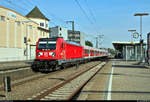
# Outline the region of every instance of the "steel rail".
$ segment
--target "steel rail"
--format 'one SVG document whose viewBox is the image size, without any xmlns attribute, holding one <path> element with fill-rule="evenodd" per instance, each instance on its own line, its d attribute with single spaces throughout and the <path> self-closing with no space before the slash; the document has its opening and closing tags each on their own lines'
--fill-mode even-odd
<svg viewBox="0 0 150 102">
<path fill-rule="evenodd" d="M 30 82 L 39 79 L 39 78 L 43 78 L 47 76 L 50 76 L 48 74 L 45 74 L 45 75 L 35 75 L 35 76 L 33 75 L 32 76 L 26 76 L 30 78 L 26 80 L 20 81 L 19 82 L 14 82 L 12 83 L 11 87 L 15 87 L 21 85 L 30 81 Z M 0 85 L 0 91 L 2 91 L 4 89 L 4 86 L 3 85 Z M 18 71 L 19 69 L 25 69 L 25 68 L 13 69 L 13 70 L 9 70 L 9 71 L 13 71 L 14 70 L 14 71 Z M 56 73 L 59 71 L 59 72 L 64 70 L 57 70 L 57 71 L 53 72 L 54 75 Z M 6 71 L 4 71 L 4 74 Z M 30 77 L 32 77 L 31 79 Z M 15 80 L 12 80 L 15 81 Z M 28 68 L 28 67 L 27 67 Z M 58 68 L 58 67 L 57 68 Z M 65 69 L 64 69 L 65 70 Z"/>
<path fill-rule="evenodd" d="M 86 81 L 73 93 L 72 94 L 71 96 L 70 94 L 70 98 L 69 96 L 67 100 L 71 100 L 76 94 L 77 93 L 81 90 L 80 89 L 84 87 L 89 81 L 90 80 L 103 68 L 101 68 L 94 74 Z M 103 64 L 101 67 L 103 67 L 105 65 Z"/>
<path fill-rule="evenodd" d="M 94 76 L 95 76 L 96 73 L 99 72 L 102 67 L 105 63 L 106 62 L 102 62 L 101 64 L 94 65 L 89 68 L 86 70 L 72 77 L 64 82 L 61 83 L 52 88 L 47 90 L 43 93 L 39 94 L 41 95 L 38 94 L 38 95 L 31 98 L 28 98 L 28 100 L 70 100 L 84 85 Z M 98 68 L 99 66 L 97 65 L 100 65 L 100 68 Z M 73 83 L 74 85 L 74 86 L 72 85 Z M 58 98 L 57 96 L 58 94 Z M 68 89 L 65 89 L 66 88 Z"/>
</svg>

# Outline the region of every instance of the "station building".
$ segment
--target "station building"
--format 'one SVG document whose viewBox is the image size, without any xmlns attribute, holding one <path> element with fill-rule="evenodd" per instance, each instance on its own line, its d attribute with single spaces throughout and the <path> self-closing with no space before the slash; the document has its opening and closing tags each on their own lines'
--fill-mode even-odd
<svg viewBox="0 0 150 102">
<path fill-rule="evenodd" d="M 146 58 L 147 55 L 146 50 L 146 42 L 143 42 L 143 46 L 142 53 L 141 55 L 141 45 L 139 41 L 133 42 L 129 42 L 117 41 L 113 41 L 112 43 L 116 51 L 117 49 L 119 57 L 125 60 L 133 60 L 140 61 L 142 56 L 142 58 Z"/>
<path fill-rule="evenodd" d="M 37 21 L 30 18 L 30 16 L 28 16 L 26 17 L 10 9 L 0 6 L 0 61 L 4 61 L 27 60 L 35 58 L 35 47 L 37 40 L 41 37 L 49 37 L 49 30 L 42 27 L 41 27 Z M 43 17 L 42 19 L 44 19 Z"/>
<path fill-rule="evenodd" d="M 80 46 L 85 46 L 85 37 L 84 33 L 79 31 L 75 31 L 73 32 L 72 30 L 68 30 L 68 29 L 64 27 L 57 26 L 55 27 L 50 28 L 51 33 L 50 31 L 50 37 L 63 37 L 65 41 L 66 40 L 76 42 L 77 43 L 82 45 Z"/>
<path fill-rule="evenodd" d="M 58 26 L 50 28 L 50 32 L 51 30 L 50 35 L 51 39 L 53 37 L 63 37 L 65 39 L 63 40 L 68 40 L 68 29 L 64 27 Z"/>
<path fill-rule="evenodd" d="M 81 44 L 81 46 L 85 46 L 85 34 L 84 33 L 79 31 L 75 31 L 73 32 L 72 30 L 68 30 L 68 39 L 69 41 L 73 41 L 77 43 Z"/>
</svg>

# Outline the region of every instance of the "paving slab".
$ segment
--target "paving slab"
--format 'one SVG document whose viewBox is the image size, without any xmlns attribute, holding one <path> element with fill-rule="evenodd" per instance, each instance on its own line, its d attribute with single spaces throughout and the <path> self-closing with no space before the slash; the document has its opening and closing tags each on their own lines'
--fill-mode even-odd
<svg viewBox="0 0 150 102">
<path fill-rule="evenodd" d="M 115 60 L 111 60 L 105 67 L 99 72 L 98 72 L 96 76 L 91 79 L 87 84 L 81 91 L 80 95 L 78 96 L 77 100 L 150 100 L 150 69 L 146 67 L 143 65 L 139 65 L 137 61 L 131 61 Z"/>
<path fill-rule="evenodd" d="M 14 61 L 4 62 L 0 62 L 0 71 L 12 69 L 24 67 L 30 67 L 33 61 L 34 60 L 26 60 L 22 61 Z"/>
<path fill-rule="evenodd" d="M 150 100 L 150 69 L 147 68 L 143 65 L 136 65 L 132 63 L 134 62 L 126 61 L 114 61 L 113 66 L 112 81 L 111 96 L 111 100 Z"/>
</svg>

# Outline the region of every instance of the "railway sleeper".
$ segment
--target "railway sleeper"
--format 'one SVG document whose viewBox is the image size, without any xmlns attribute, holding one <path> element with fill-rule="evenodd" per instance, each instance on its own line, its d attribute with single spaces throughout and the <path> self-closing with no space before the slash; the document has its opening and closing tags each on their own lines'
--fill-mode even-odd
<svg viewBox="0 0 150 102">
<path fill-rule="evenodd" d="M 58 92 L 52 92 L 52 94 L 56 94 L 63 95 L 70 95 L 70 92 L 62 92 L 56 91 Z"/>
</svg>

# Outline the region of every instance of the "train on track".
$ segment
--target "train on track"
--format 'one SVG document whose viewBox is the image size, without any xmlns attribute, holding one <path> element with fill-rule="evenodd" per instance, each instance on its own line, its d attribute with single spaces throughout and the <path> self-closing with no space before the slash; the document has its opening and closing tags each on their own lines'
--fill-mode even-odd
<svg viewBox="0 0 150 102">
<path fill-rule="evenodd" d="M 54 70 L 59 66 L 61 68 L 65 68 L 63 67 L 67 64 L 77 64 L 83 62 L 84 62 L 95 59 L 107 57 L 108 55 L 108 51 L 103 49 L 98 49 L 86 46 L 84 47 L 77 43 L 69 41 L 65 41 L 62 37 L 59 37 L 55 38 L 40 38 L 37 43 L 36 46 L 36 57 L 32 65 L 32 69 L 37 71 L 42 70 L 48 71 L 53 70 Z"/>
</svg>

